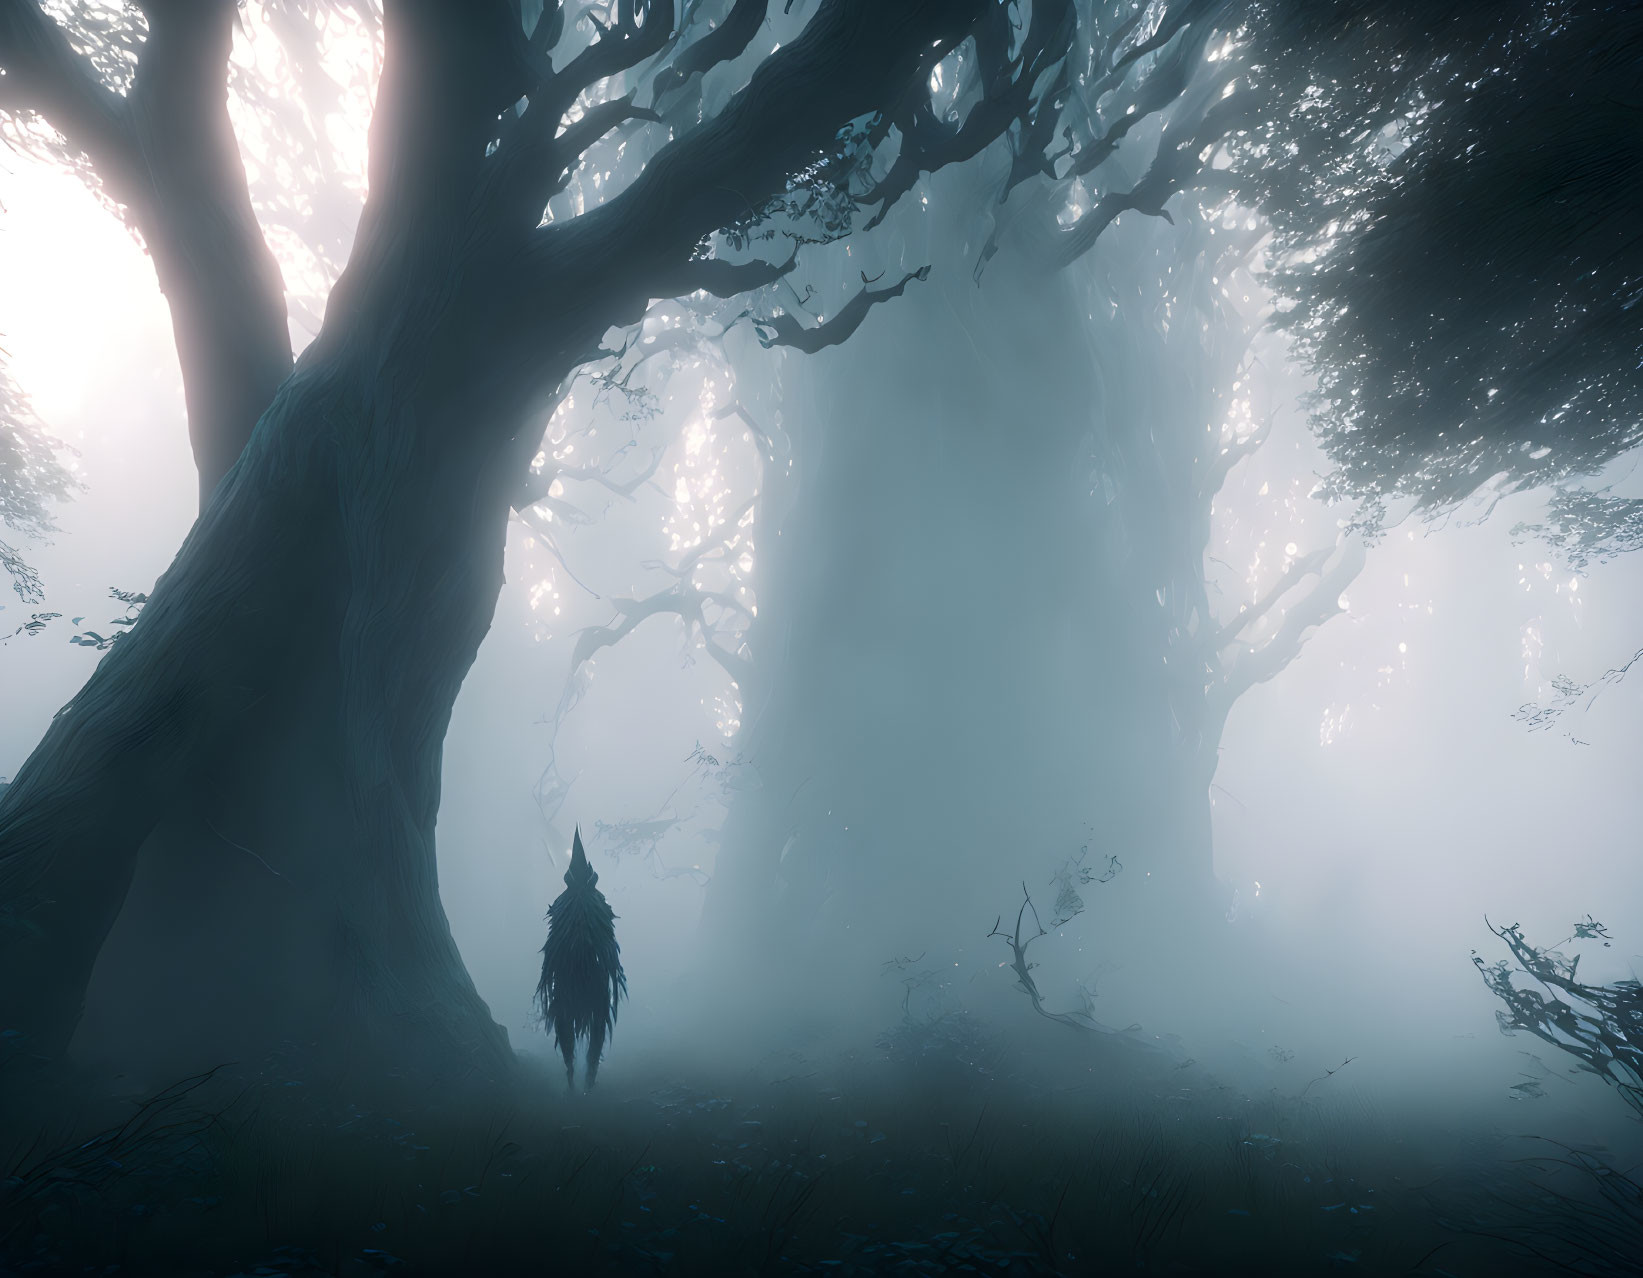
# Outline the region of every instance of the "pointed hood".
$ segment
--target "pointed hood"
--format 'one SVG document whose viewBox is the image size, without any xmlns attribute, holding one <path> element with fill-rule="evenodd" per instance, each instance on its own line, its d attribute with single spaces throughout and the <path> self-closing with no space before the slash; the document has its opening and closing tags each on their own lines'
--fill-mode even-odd
<svg viewBox="0 0 1643 1278">
<path fill-rule="evenodd" d="M 587 887 L 596 887 L 598 880 L 598 876 L 587 859 L 583 847 L 578 826 L 574 832 L 571 860 L 563 880 L 568 888 Z"/>
<path fill-rule="evenodd" d="M 586 855 L 578 828 L 575 834 L 570 864 L 564 876 L 565 888 L 548 910 L 549 926 L 537 996 L 545 1021 L 563 1050 L 578 1039 L 589 1039 L 591 1049 L 601 1046 L 615 1024 L 618 1003 L 627 990 L 614 928 L 615 915 L 597 884 L 598 877 Z"/>
</svg>

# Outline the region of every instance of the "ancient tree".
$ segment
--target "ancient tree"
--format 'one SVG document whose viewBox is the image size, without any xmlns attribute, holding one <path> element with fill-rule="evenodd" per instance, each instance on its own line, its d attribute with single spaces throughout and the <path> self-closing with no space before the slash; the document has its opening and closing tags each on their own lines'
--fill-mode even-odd
<svg viewBox="0 0 1643 1278">
<path fill-rule="evenodd" d="M 509 507 L 525 487 L 544 406 L 611 329 L 640 322 L 654 298 L 747 291 L 797 268 L 801 254 L 739 255 L 717 236 L 823 172 L 855 121 L 896 118 L 943 58 L 968 39 L 992 64 L 992 91 L 1010 96 L 1060 28 L 1017 40 L 1006 7 L 977 0 L 885 6 L 860 0 L 826 2 L 712 114 L 669 108 L 668 98 L 745 52 L 765 4 L 738 0 L 720 27 L 680 26 L 672 4 L 619 0 L 574 24 L 560 5 L 391 3 L 384 14 L 384 64 L 372 128 L 369 197 L 319 335 L 289 370 L 275 278 L 247 203 L 220 106 L 225 21 L 208 6 L 150 3 L 130 92 L 113 92 L 52 19 L 24 0 L 0 6 L 0 89 L 8 109 L 37 112 L 104 176 L 111 198 L 152 210 L 144 233 L 175 309 L 179 342 L 206 345 L 204 382 L 189 390 L 191 426 L 210 498 L 139 622 L 59 716 L 0 802 L 1 1018 L 48 1054 L 67 1048 L 110 933 L 149 938 L 98 975 L 152 1007 L 166 986 L 140 967 L 165 945 L 129 894 L 141 850 L 170 842 L 240 868 L 211 900 L 189 902 L 203 928 L 172 974 L 208 963 L 216 1001 L 188 1009 L 206 1048 L 316 1037 L 364 1060 L 377 1053 L 500 1070 L 507 1043 L 468 980 L 439 903 L 433 844 L 443 730 L 497 600 Z M 550 201 L 605 138 L 649 129 L 654 153 L 637 177 L 576 217 L 544 219 Z M 218 369 L 245 375 L 228 388 L 212 382 Z M 607 97 L 615 76 L 639 87 Z M 220 315 L 219 284 L 238 302 Z"/>
</svg>

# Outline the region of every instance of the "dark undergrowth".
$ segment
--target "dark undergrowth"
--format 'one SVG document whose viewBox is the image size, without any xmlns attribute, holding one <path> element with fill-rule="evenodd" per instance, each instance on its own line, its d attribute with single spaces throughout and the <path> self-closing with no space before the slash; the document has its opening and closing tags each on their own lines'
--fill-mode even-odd
<svg viewBox="0 0 1643 1278">
<path fill-rule="evenodd" d="M 72 1139 L 38 1113 L 32 1131 L 13 1113 L 0 1206 L 0 1272 L 187 1275 L 974 1274 L 1017 1278 L 1108 1273 L 1477 1275 L 1637 1273 L 1643 1230 L 1637 1186 L 1588 1153 L 1452 1133 L 1430 1116 L 1380 1114 L 1334 1079 L 1305 1098 L 1241 1095 L 1171 1062 L 1090 1040 L 1054 1070 L 1031 1044 L 1006 1048 L 960 1017 L 891 1035 L 872 1053 L 827 1060 L 770 1059 L 732 1079 L 680 1072 L 645 1078 L 613 1068 L 600 1094 L 567 1097 L 553 1071 L 528 1065 L 518 1088 L 480 1100 L 345 1104 L 304 1081 L 292 1058 L 254 1078 L 228 1069 L 183 1083 Z"/>
</svg>

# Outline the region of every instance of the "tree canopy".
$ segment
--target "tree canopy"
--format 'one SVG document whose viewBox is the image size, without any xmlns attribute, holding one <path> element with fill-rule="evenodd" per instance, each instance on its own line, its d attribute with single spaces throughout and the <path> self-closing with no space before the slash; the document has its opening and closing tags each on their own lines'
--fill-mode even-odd
<svg viewBox="0 0 1643 1278">
<path fill-rule="evenodd" d="M 1430 509 L 1461 500 L 1498 477 L 1508 486 L 1551 484 L 1594 472 L 1643 440 L 1643 347 L 1634 305 L 1643 285 L 1643 249 L 1631 227 L 1643 180 L 1638 128 L 1643 21 L 1634 6 L 1563 0 L 1507 0 L 1502 4 L 1361 0 L 1079 4 L 991 5 L 929 59 L 930 92 L 882 100 L 844 132 L 845 150 L 799 174 L 792 193 L 729 218 L 717 257 L 781 235 L 818 243 L 873 224 L 928 171 L 967 159 L 1004 136 L 1016 156 L 998 201 L 1038 176 L 1064 194 L 1086 187 L 1086 211 L 1061 227 L 1046 250 L 1061 261 L 1086 250 L 1113 219 L 1130 210 L 1159 215 L 1183 187 L 1225 191 L 1264 216 L 1280 323 L 1315 376 L 1314 423 L 1335 467 L 1325 493 L 1363 501 L 1369 525 L 1402 500 Z M 257 11 L 277 40 L 282 88 L 259 63 L 231 68 L 228 82 L 256 125 L 239 140 L 250 176 L 239 181 L 221 98 L 229 21 L 178 20 L 172 6 L 154 1 L 122 8 L 76 5 L 56 23 L 25 3 L 0 5 L 0 49 L 8 49 L 0 112 L 7 140 L 75 168 L 141 232 L 164 276 L 187 277 L 187 260 L 166 266 L 167 247 L 194 229 L 187 207 L 210 208 L 219 228 L 233 223 L 245 307 L 213 352 L 245 364 L 263 400 L 291 354 L 273 334 L 286 308 L 261 239 L 299 244 L 320 277 L 335 277 L 349 242 L 331 126 L 351 86 L 322 55 L 322 34 L 341 21 L 372 31 L 380 18 L 373 5 L 265 0 Z M 648 115 L 677 131 L 702 114 L 703 77 L 763 47 L 760 33 L 795 7 L 760 4 L 628 6 L 613 21 L 650 24 L 628 60 L 585 69 L 649 78 L 635 99 L 608 98 L 573 134 L 581 142 L 617 130 L 602 163 L 650 155 L 654 144 L 638 136 Z M 1558 496 L 1546 534 L 1578 558 L 1633 546 L 1638 515 L 1626 502 L 1584 494 Z M 514 8 L 535 57 L 575 45 L 591 16 L 530 2 Z M 881 293 L 862 293 L 826 334 L 806 334 L 788 307 L 764 318 L 766 340 L 808 348 L 851 332 L 871 302 L 907 286 L 892 279 Z M 249 408 L 221 401 L 204 371 L 190 379 L 190 417 L 245 417 Z M 1156 153 L 1140 180 L 1116 185 L 1110 158 L 1152 136 Z M 697 270 L 712 293 L 758 285 L 752 274 Z M 494 142 L 501 168 L 527 138 L 505 116 Z M 299 294 L 291 305 L 316 328 L 318 301 Z M 143 136 L 173 139 L 167 146 L 135 152 Z M 229 458 L 248 424 L 217 451 Z M 195 423 L 197 453 L 211 432 Z M 187 88 L 167 68 L 190 69 Z"/>
<path fill-rule="evenodd" d="M 1331 495 L 1364 498 L 1372 521 L 1400 502 L 1431 510 L 1464 499 L 1496 479 L 1507 489 L 1588 476 L 1643 441 L 1643 241 L 1637 215 L 1643 193 L 1643 12 L 1635 5 L 1563 0 L 1327 0 L 1317 5 L 1255 4 L 1245 26 L 1250 74 L 1264 105 L 1236 147 L 1248 198 L 1259 203 L 1273 230 L 1271 285 L 1279 296 L 1279 322 L 1316 379 L 1312 420 L 1336 468 L 1325 486 Z M 1600 545 L 1615 515 L 1577 498 L 1562 525 L 1571 547 Z"/>
</svg>

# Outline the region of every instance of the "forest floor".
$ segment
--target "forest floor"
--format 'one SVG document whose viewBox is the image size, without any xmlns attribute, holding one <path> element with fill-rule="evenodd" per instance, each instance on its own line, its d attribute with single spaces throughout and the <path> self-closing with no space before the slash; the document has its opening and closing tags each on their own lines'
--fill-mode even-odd
<svg viewBox="0 0 1643 1278">
<path fill-rule="evenodd" d="M 1433 1276 L 1633 1273 L 1643 1252 L 1643 1199 L 1593 1154 L 1456 1130 L 1431 1116 L 1382 1114 L 1334 1078 L 1305 1096 L 1247 1096 L 1176 1063 L 1094 1040 L 1049 1062 L 1032 1035 L 1005 1040 L 960 1013 L 897 1030 L 871 1051 L 826 1061 L 768 1057 L 735 1078 L 610 1072 L 593 1095 L 567 1095 L 561 1076 L 532 1061 L 519 1089 L 491 1101 L 361 1108 L 316 1093 L 288 1060 L 259 1075 L 189 1080 L 128 1110 L 119 1122 L 56 1140 L 33 1133 L 7 1150 L 0 1196 L 0 1273 L 220 1275 L 973 1274 L 1017 1278 L 1127 1271 L 1197 1274 L 1383 1273 Z"/>
</svg>

